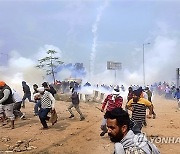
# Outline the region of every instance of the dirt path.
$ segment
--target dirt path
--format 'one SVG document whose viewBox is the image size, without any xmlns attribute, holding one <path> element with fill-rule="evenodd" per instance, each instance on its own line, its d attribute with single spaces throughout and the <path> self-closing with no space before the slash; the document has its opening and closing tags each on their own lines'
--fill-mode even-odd
<svg viewBox="0 0 180 154">
<path fill-rule="evenodd" d="M 74 111 L 75 115 L 75 119 L 69 119 L 69 114 L 67 109 L 69 102 L 58 101 L 56 104 L 56 108 L 59 118 L 58 123 L 53 126 L 50 126 L 50 129 L 46 130 L 40 130 L 41 126 L 38 117 L 33 116 L 33 104 L 27 103 L 26 109 L 22 109 L 23 112 L 25 112 L 28 119 L 26 120 L 22 120 L 18 119 L 15 124 L 16 128 L 13 130 L 6 128 L 0 128 L 0 151 L 4 151 L 8 149 L 6 147 L 14 145 L 20 140 L 26 140 L 30 141 L 29 144 L 36 148 L 20 153 L 38 153 L 49 154 L 53 153 L 68 154 L 108 154 L 113 153 L 113 143 L 111 143 L 107 135 L 100 137 L 99 135 L 101 131 L 100 126 L 103 115 L 95 106 L 101 107 L 101 105 L 96 103 L 81 103 L 81 109 L 84 114 L 86 118 L 85 121 L 79 121 L 79 115 Z M 142 130 L 149 136 L 168 137 L 173 137 L 180 138 L 180 112 L 176 110 L 177 105 L 175 101 L 164 100 L 158 97 L 154 100 L 155 110 L 157 114 L 157 119 L 148 119 L 148 126 Z M 168 153 L 179 154 L 180 152 L 180 143 L 173 144 L 161 143 L 155 143 L 160 150 L 164 154 L 170 154 Z"/>
</svg>

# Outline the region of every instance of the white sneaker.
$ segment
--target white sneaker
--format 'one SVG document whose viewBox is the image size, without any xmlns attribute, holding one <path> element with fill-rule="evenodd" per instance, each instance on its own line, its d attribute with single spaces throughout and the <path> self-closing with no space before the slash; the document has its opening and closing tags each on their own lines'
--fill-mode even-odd
<svg viewBox="0 0 180 154">
<path fill-rule="evenodd" d="M 21 119 L 25 118 L 25 114 L 23 112 L 23 115 L 19 118 Z"/>
</svg>

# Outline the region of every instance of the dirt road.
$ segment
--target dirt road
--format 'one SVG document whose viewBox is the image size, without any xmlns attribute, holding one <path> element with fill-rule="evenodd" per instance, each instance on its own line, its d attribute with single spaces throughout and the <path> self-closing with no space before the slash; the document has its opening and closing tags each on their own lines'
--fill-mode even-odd
<svg viewBox="0 0 180 154">
<path fill-rule="evenodd" d="M 0 127 L 0 151 L 7 151 L 17 144 L 17 143 L 28 142 L 28 149 L 22 153 L 35 153 L 50 154 L 54 153 L 63 154 L 108 154 L 113 153 L 113 143 L 111 143 L 107 135 L 100 137 L 99 135 L 101 131 L 100 126 L 103 115 L 96 107 L 101 107 L 101 104 L 93 103 L 82 103 L 80 104 L 82 112 L 84 113 L 86 119 L 84 121 L 80 121 L 78 114 L 74 111 L 75 115 L 75 119 L 69 119 L 69 112 L 66 110 L 70 102 L 56 101 L 56 108 L 58 115 L 58 122 L 53 126 L 49 123 L 50 128 L 47 130 L 40 130 L 41 126 L 38 117 L 33 116 L 33 104 L 27 102 L 26 108 L 21 110 L 26 113 L 27 120 L 23 120 L 17 119 L 14 130 L 10 130 L 7 126 Z M 177 104 L 174 100 L 165 100 L 157 96 L 154 100 L 155 110 L 157 114 L 157 119 L 147 119 L 148 126 L 142 130 L 149 136 L 150 136 L 160 150 L 162 154 L 170 154 L 168 153 L 179 154 L 180 152 L 180 141 L 177 143 L 163 143 L 159 140 L 164 137 L 174 137 L 175 139 L 180 138 L 180 111 L 176 110 Z"/>
</svg>

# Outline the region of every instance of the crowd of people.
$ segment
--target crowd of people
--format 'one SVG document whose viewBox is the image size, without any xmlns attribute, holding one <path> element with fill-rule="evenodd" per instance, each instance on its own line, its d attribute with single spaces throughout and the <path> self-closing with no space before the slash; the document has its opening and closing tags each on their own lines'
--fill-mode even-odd
<svg viewBox="0 0 180 154">
<path fill-rule="evenodd" d="M 48 129 L 47 121 L 52 121 L 52 125 L 54 125 L 57 121 L 57 115 L 55 109 L 55 98 L 54 98 L 57 91 L 54 87 L 47 82 L 43 82 L 41 86 L 40 87 L 36 84 L 33 85 L 33 98 L 32 100 L 31 91 L 29 85 L 24 81 L 22 81 L 22 83 L 23 97 L 20 97 L 20 95 L 15 89 L 11 89 L 4 81 L 0 81 L 0 117 L 2 125 L 2 126 L 7 125 L 7 124 L 10 119 L 11 123 L 11 129 L 15 129 L 14 124 L 15 119 L 19 117 L 20 119 L 25 120 L 26 120 L 25 114 L 21 112 L 21 108 L 25 108 L 26 104 L 26 98 L 30 102 L 34 103 L 34 116 L 38 116 L 40 121 L 42 125 L 42 129 Z M 79 114 L 80 116 L 80 121 L 85 120 L 85 118 L 80 109 L 79 104 L 79 97 L 77 92 L 73 86 L 71 87 L 70 88 L 71 92 L 71 96 L 72 102 L 68 108 L 69 114 L 70 112 L 70 117 L 68 117 L 73 119 L 74 115 L 71 108 L 74 107 Z M 51 117 L 48 116 L 49 113 L 51 113 Z"/>
<path fill-rule="evenodd" d="M 155 145 L 154 145 L 147 140 L 145 136 L 142 137 L 142 127 L 147 126 L 146 118 L 151 118 L 155 119 L 156 115 L 153 104 L 152 99 L 153 94 L 156 92 L 160 95 L 164 94 L 165 98 L 169 99 L 170 98 L 168 87 L 166 83 L 156 85 L 143 88 L 139 86 L 129 86 L 128 91 L 127 100 L 125 104 L 125 110 L 122 106 L 124 101 L 121 95 L 120 91 L 125 91 L 125 87 L 123 85 L 119 86 L 111 86 L 101 85 L 101 87 L 114 89 L 105 99 L 102 104 L 101 112 L 105 112 L 102 122 L 101 127 L 102 131 L 99 136 L 104 136 L 107 132 L 110 137 L 111 141 L 115 142 L 115 154 L 132 153 L 149 153 L 158 154 L 159 152 Z M 47 121 L 51 120 L 53 126 L 57 121 L 57 116 L 55 108 L 56 101 L 54 97 L 57 92 L 53 86 L 48 84 L 48 82 L 43 82 L 40 87 L 36 84 L 33 85 L 33 99 L 31 99 L 31 92 L 30 88 L 26 82 L 22 80 L 23 97 L 21 98 L 17 91 L 9 87 L 4 81 L 0 81 L 0 117 L 2 126 L 6 125 L 9 120 L 11 129 L 15 128 L 14 120 L 18 117 L 23 120 L 26 120 L 25 114 L 21 112 L 21 107 L 25 109 L 26 105 L 25 100 L 27 99 L 34 104 L 34 116 L 38 116 L 40 121 L 42 125 L 42 129 L 48 129 Z M 67 108 L 70 114 L 69 118 L 74 118 L 74 114 L 72 110 L 73 106 L 80 115 L 80 121 L 85 120 L 85 116 L 83 114 L 80 109 L 79 102 L 79 96 L 77 91 L 78 89 L 75 85 L 71 83 L 69 88 L 71 93 L 71 105 Z M 180 97 L 180 92 L 179 88 L 175 88 L 177 89 L 171 93 L 171 97 L 178 99 L 178 107 L 180 110 L 180 105 L 179 101 Z M 141 138 L 142 142 L 144 146 L 142 147 L 136 145 L 141 145 L 137 139 L 137 138 Z M 147 108 L 149 110 L 149 114 L 147 116 L 146 113 Z M 51 113 L 52 117 L 48 117 L 48 113 Z M 89 84 L 84 85 L 87 86 L 91 86 L 90 82 Z"/>
<path fill-rule="evenodd" d="M 43 129 L 47 129 L 48 127 L 46 121 L 47 119 L 48 121 L 50 117 L 47 116 L 49 112 L 55 112 L 55 100 L 54 95 L 56 91 L 53 87 L 46 82 L 42 83 L 42 86 L 40 87 L 36 84 L 33 85 L 34 92 L 33 93 L 34 99 L 32 99 L 31 94 L 30 88 L 25 81 L 22 81 L 23 97 L 20 97 L 19 93 L 14 89 L 11 89 L 4 81 L 0 81 L 0 118 L 3 126 L 7 124 L 8 120 L 10 120 L 11 125 L 11 129 L 15 129 L 15 123 L 14 125 L 15 118 L 19 117 L 19 118 L 24 120 L 26 119 L 25 114 L 21 112 L 21 107 L 25 108 L 26 105 L 25 100 L 28 99 L 29 101 L 34 103 L 34 114 L 35 116 L 39 116 L 40 121 L 43 127 Z"/>
<path fill-rule="evenodd" d="M 156 146 L 148 141 L 146 137 L 143 135 L 141 131 L 143 126 L 147 126 L 146 119 L 147 116 L 147 118 L 151 118 L 155 119 L 156 115 L 153 108 L 152 99 L 151 101 L 152 94 L 148 87 L 144 88 L 143 90 L 141 86 L 137 89 L 133 90 L 133 87 L 129 87 L 128 90 L 129 90 L 127 98 L 127 102 L 124 111 L 122 107 L 123 101 L 123 97 L 120 96 L 120 92 L 119 87 L 115 86 L 113 91 L 112 94 L 107 95 L 107 96 L 102 104 L 102 107 L 101 112 L 103 112 L 106 107 L 106 111 L 102 121 L 101 127 L 102 131 L 99 136 L 104 136 L 107 132 L 112 142 L 115 142 L 115 149 L 114 153 L 117 154 L 135 153 L 140 154 L 158 154 L 160 153 Z M 129 118 L 128 110 L 132 112 L 132 116 L 130 117 Z M 148 108 L 150 113 L 146 116 L 146 109 Z M 139 146 L 139 145 L 143 144 L 143 147 Z M 139 143 L 139 138 L 141 141 L 141 143 Z"/>
<path fill-rule="evenodd" d="M 152 101 L 152 96 L 156 93 L 163 96 L 167 99 L 175 98 L 178 102 L 178 108 L 180 111 L 180 92 L 179 88 L 174 89 L 176 86 L 172 86 L 171 90 L 166 90 L 169 89 L 168 84 L 164 82 L 163 84 L 160 83 L 153 86 L 143 88 L 139 86 L 129 86 L 128 91 L 127 102 L 125 106 L 125 110 L 123 110 L 122 105 L 123 99 L 120 95 L 118 87 L 114 88 L 113 92 L 107 96 L 102 104 L 102 108 L 101 110 L 103 113 L 106 105 L 106 111 L 102 121 L 101 127 L 102 131 L 99 136 L 104 136 L 107 132 L 112 142 L 115 142 L 115 149 L 114 153 L 116 154 L 135 153 L 140 154 L 144 153 L 153 154 L 158 154 L 160 153 L 156 146 L 147 140 L 146 136 L 141 132 L 143 126 L 147 126 L 146 118 L 151 118 L 155 119 L 156 115 Z M 150 114 L 146 115 L 146 110 L 149 109 L 149 113 Z M 131 116 L 129 116 L 128 111 L 132 112 Z"/>
</svg>

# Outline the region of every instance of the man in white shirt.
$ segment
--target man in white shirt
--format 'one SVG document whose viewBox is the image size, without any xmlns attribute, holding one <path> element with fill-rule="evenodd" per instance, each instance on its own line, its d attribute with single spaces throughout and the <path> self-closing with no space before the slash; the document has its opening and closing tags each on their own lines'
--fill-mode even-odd
<svg viewBox="0 0 180 154">
<path fill-rule="evenodd" d="M 40 98 L 41 103 L 41 107 L 39 111 L 39 118 L 43 127 L 42 129 L 48 129 L 47 123 L 46 120 L 49 120 L 49 117 L 47 116 L 50 111 L 53 112 L 55 109 L 55 99 L 51 93 L 47 91 L 45 91 L 44 87 L 40 87 L 36 89 L 38 90 L 37 91 L 41 94 L 41 100 Z"/>
<path fill-rule="evenodd" d="M 12 89 L 12 95 L 15 103 L 14 104 L 13 109 L 14 111 L 13 112 L 16 118 L 17 117 L 21 117 L 19 118 L 25 120 L 26 118 L 25 119 L 25 114 L 21 112 L 20 108 L 21 110 L 22 99 L 16 90 Z"/>
</svg>

